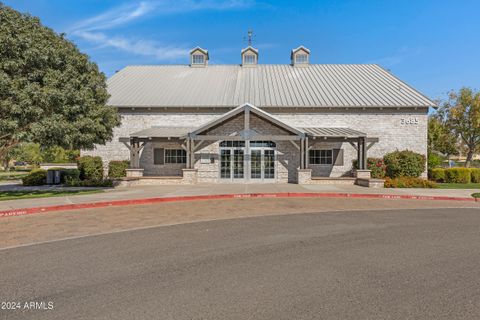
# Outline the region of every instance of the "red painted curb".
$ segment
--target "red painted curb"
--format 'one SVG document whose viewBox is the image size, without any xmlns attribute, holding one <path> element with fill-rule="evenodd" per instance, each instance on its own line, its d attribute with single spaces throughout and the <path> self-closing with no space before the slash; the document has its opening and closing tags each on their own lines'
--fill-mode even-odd
<svg viewBox="0 0 480 320">
<path fill-rule="evenodd" d="M 368 194 L 336 193 L 254 193 L 252 194 L 228 194 L 210 195 L 184 196 L 157 198 L 132 199 L 73 204 L 39 207 L 26 208 L 0 211 L 0 217 L 19 216 L 45 212 L 70 210 L 92 208 L 99 208 L 113 206 L 123 206 L 149 204 L 167 202 L 175 202 L 201 200 L 226 199 L 251 198 L 285 198 L 292 197 L 297 198 L 304 197 L 327 198 L 347 198 L 380 199 L 402 199 L 425 200 L 437 200 L 466 201 L 475 202 L 474 198 L 453 197 L 445 196 L 424 196 L 402 195 Z"/>
</svg>

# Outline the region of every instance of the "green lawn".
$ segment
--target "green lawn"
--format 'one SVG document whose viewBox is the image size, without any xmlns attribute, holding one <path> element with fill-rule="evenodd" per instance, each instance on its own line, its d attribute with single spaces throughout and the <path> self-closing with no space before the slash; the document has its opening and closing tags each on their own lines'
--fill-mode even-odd
<svg viewBox="0 0 480 320">
<path fill-rule="evenodd" d="M 13 180 L 21 179 L 23 177 L 29 174 L 29 172 L 17 172 L 13 171 L 11 172 L 0 172 L 0 181 Z"/>
<path fill-rule="evenodd" d="M 466 184 L 456 183 L 438 183 L 438 188 L 443 189 L 476 189 L 480 190 L 480 183 L 470 183 Z"/>
<path fill-rule="evenodd" d="M 100 193 L 105 191 L 101 189 L 95 189 L 93 190 L 35 190 L 13 191 L 0 191 L 0 201 L 11 200 L 23 199 L 38 198 L 42 198 L 62 196 L 80 195 Z"/>
</svg>

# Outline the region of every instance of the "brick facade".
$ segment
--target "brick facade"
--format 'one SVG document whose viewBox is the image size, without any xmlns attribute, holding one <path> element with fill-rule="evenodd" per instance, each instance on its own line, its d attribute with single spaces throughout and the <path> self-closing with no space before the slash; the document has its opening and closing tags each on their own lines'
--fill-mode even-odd
<svg viewBox="0 0 480 320">
<path fill-rule="evenodd" d="M 366 111 L 351 111 L 347 110 L 324 112 L 318 110 L 307 112 L 295 110 L 278 112 L 268 110 L 272 115 L 293 127 L 346 127 L 367 133 L 368 137 L 377 137 L 381 140 L 368 150 L 368 157 L 380 157 L 391 151 L 408 149 L 426 155 L 427 151 L 427 109 L 383 110 L 377 108 L 378 112 Z M 213 119 L 220 117 L 224 113 L 212 109 L 210 113 L 202 113 L 184 112 L 180 109 L 176 112 L 157 112 L 153 110 L 148 112 L 128 111 L 121 111 L 122 125 L 114 129 L 114 139 L 105 145 L 98 145 L 94 150 L 82 151 L 82 155 L 97 155 L 103 158 L 105 169 L 111 160 L 122 160 L 129 159 L 129 149 L 123 144 L 117 140 L 121 137 L 128 137 L 131 133 L 154 126 L 186 126 L 191 127 L 200 126 Z M 336 177 L 351 175 L 352 162 L 357 156 L 355 149 L 348 143 L 328 143 L 310 139 L 310 145 L 319 149 L 344 149 L 343 165 L 309 165 L 313 177 L 317 176 Z M 140 158 L 140 165 L 144 170 L 144 176 L 181 176 L 185 164 L 175 164 L 153 165 L 153 148 L 181 148 L 180 143 L 173 141 L 169 142 L 150 142 L 145 145 Z M 198 171 L 197 178 L 198 182 L 219 182 L 219 142 L 209 142 L 205 141 L 195 155 L 195 167 Z M 289 141 L 277 141 L 276 183 L 297 182 L 297 171 L 300 160 L 299 150 Z M 208 134 L 217 135 L 234 134 L 243 130 L 243 114 L 222 125 L 211 130 Z M 251 129 L 261 134 L 286 134 L 280 128 L 252 115 L 250 123 Z M 204 158 L 213 159 L 213 163 L 201 163 L 202 154 Z"/>
</svg>

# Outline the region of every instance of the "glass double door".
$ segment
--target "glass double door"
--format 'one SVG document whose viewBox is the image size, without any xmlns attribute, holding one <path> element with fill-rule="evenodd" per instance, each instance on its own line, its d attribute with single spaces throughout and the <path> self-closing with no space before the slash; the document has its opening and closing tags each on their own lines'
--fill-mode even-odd
<svg viewBox="0 0 480 320">
<path fill-rule="evenodd" d="M 235 180 L 236 179 L 244 179 L 245 175 L 245 153 L 243 148 L 236 149 L 220 149 L 220 178 L 223 179 Z"/>
<path fill-rule="evenodd" d="M 250 166 L 250 178 L 253 180 L 269 180 L 275 178 L 275 151 L 272 149 L 251 149 Z"/>
<path fill-rule="evenodd" d="M 255 181 L 267 181 L 275 179 L 275 150 L 267 148 L 254 148 L 250 150 L 250 155 L 246 156 L 244 148 L 229 148 L 220 150 L 220 178 L 223 180 L 234 180 L 249 179 Z"/>
</svg>

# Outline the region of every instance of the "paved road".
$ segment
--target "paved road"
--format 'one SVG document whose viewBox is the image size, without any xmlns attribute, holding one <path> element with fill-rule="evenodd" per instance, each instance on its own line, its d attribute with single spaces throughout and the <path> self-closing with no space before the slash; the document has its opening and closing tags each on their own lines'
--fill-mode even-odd
<svg viewBox="0 0 480 320">
<path fill-rule="evenodd" d="M 410 210 L 285 215 L 203 222 L 116 233 L 4 250 L 0 250 L 0 301 L 36 302 L 53 302 L 53 310 L 0 311 L 0 319 L 269 319 L 480 319 L 480 209 L 460 209 Z"/>
</svg>

